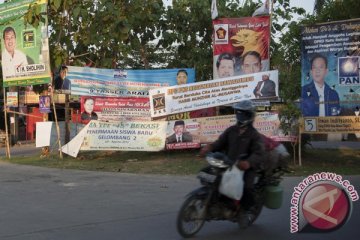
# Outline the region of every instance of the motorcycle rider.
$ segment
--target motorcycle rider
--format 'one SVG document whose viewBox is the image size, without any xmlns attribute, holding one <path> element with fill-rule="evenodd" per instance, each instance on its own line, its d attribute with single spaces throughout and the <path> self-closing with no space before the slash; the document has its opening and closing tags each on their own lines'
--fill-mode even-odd
<svg viewBox="0 0 360 240">
<path fill-rule="evenodd" d="M 224 131 L 214 143 L 207 145 L 201 149 L 200 154 L 202 156 L 209 152 L 224 152 L 234 165 L 235 163 L 239 169 L 244 171 L 244 192 L 241 201 L 241 205 L 245 211 L 241 213 L 239 220 L 242 227 L 246 228 L 250 222 L 252 217 L 250 209 L 254 204 L 255 200 L 253 195 L 254 183 L 257 169 L 261 169 L 263 163 L 263 159 L 265 155 L 265 148 L 263 139 L 260 133 L 252 125 L 256 114 L 254 104 L 249 100 L 244 100 L 233 105 L 233 108 L 235 112 L 237 122 L 235 125 L 231 126 Z"/>
</svg>

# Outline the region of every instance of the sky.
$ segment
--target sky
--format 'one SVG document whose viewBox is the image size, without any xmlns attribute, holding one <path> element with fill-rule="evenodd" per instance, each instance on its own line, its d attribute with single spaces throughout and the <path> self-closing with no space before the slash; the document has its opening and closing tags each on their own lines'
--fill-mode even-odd
<svg viewBox="0 0 360 240">
<path fill-rule="evenodd" d="M 293 7 L 301 7 L 305 9 L 307 13 L 311 13 L 313 12 L 314 4 L 315 0 L 290 0 L 290 5 Z"/>
</svg>

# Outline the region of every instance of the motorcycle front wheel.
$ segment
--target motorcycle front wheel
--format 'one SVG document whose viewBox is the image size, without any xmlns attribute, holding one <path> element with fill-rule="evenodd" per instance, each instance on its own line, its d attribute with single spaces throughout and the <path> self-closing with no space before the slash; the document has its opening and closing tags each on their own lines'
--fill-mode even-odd
<svg viewBox="0 0 360 240">
<path fill-rule="evenodd" d="M 190 195 L 185 201 L 179 211 L 177 219 L 177 229 L 180 235 L 185 238 L 189 238 L 195 235 L 202 227 L 205 221 L 205 200 L 204 196 L 194 195 Z"/>
</svg>

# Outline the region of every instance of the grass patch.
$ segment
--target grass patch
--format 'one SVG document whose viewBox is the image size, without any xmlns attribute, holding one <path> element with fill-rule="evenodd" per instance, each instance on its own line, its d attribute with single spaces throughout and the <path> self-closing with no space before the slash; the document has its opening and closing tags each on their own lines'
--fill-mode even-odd
<svg viewBox="0 0 360 240">
<path fill-rule="evenodd" d="M 121 152 L 115 151 L 93 152 L 81 152 L 76 159 L 71 157 L 65 156 L 61 160 L 58 155 L 52 155 L 48 157 L 42 158 L 38 156 L 18 157 L 13 157 L 10 159 L 3 159 L 3 161 L 19 164 L 65 169 L 72 169 L 96 171 L 119 172 L 133 173 L 154 174 L 185 175 L 195 174 L 204 166 L 206 166 L 206 161 L 198 156 L 199 150 L 184 150 L 157 152 Z M 323 171 L 346 175 L 356 175 L 360 174 L 360 150 L 346 149 L 310 149 L 303 154 L 302 163 L 302 167 L 297 165 L 298 161 L 294 166 L 292 158 L 288 161 L 291 171 L 287 176 L 306 176 L 314 173 Z"/>
<path fill-rule="evenodd" d="M 306 150 L 306 152 L 302 158 L 302 167 L 293 164 L 289 165 L 294 172 L 289 175 L 306 176 L 318 172 L 334 172 L 338 174 L 349 175 L 360 175 L 360 150 L 348 149 L 342 148 L 340 149 L 316 149 Z"/>
</svg>

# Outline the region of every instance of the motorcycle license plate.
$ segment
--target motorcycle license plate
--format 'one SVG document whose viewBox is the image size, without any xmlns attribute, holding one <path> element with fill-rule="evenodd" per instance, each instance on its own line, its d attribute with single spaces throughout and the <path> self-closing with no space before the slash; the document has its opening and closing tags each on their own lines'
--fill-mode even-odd
<svg viewBox="0 0 360 240">
<path fill-rule="evenodd" d="M 206 182 L 210 182 L 211 183 L 215 182 L 216 178 L 216 176 L 215 176 L 202 171 L 198 173 L 198 178 L 199 178 L 206 181 Z"/>
</svg>

